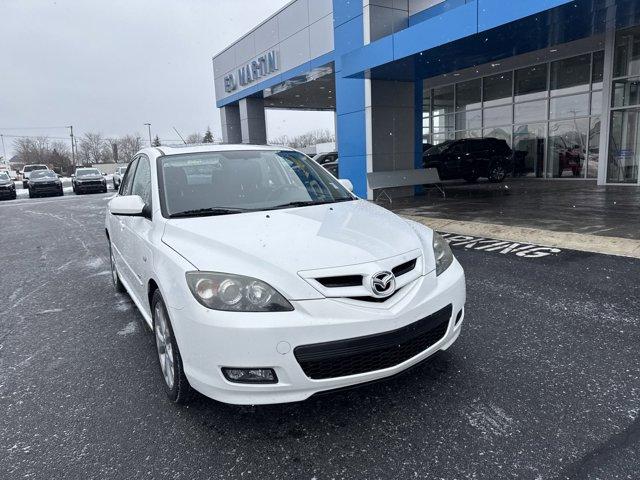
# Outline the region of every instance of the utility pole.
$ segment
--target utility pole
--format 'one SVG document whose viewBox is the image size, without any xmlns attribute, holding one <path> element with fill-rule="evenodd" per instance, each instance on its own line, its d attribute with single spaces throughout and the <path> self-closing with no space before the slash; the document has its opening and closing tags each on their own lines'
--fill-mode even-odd
<svg viewBox="0 0 640 480">
<path fill-rule="evenodd" d="M 70 129 L 71 144 L 72 162 L 72 163 L 75 167 L 76 164 L 75 157 L 75 151 L 74 144 L 75 146 L 74 139 L 73 130 L 73 126 L 66 127 Z"/>
<path fill-rule="evenodd" d="M 149 123 L 145 123 L 144 125 L 148 127 L 148 131 L 150 147 L 152 146 L 152 142 L 151 129 L 150 130 L 151 124 Z"/>
<path fill-rule="evenodd" d="M 6 152 L 3 135 L 1 134 L 0 133 L 0 138 L 2 142 L 3 154 L 4 162 L 8 164 L 9 164 L 9 160 L 7 157 Z"/>
</svg>

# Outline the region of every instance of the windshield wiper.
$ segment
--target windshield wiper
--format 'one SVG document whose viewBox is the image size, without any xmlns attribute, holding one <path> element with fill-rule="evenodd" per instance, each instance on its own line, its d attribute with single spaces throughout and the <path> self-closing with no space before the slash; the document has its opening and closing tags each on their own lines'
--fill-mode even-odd
<svg viewBox="0 0 640 480">
<path fill-rule="evenodd" d="M 334 200 L 324 200 L 320 201 L 316 200 L 317 201 L 308 200 L 310 201 L 295 201 L 284 204 L 273 206 L 268 209 L 279 209 L 299 207 L 308 206 L 320 205 L 334 203 Z"/>
<path fill-rule="evenodd" d="M 249 212 L 249 209 L 226 207 L 217 207 L 215 208 L 207 208 L 188 210 L 171 214 L 170 213 L 169 218 L 177 218 L 196 217 L 213 216 L 228 215 Z"/>
</svg>

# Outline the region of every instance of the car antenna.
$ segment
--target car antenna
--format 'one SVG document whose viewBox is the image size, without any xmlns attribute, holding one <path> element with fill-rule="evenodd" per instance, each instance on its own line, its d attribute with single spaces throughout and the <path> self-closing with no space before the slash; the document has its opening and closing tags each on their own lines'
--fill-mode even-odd
<svg viewBox="0 0 640 480">
<path fill-rule="evenodd" d="M 181 139 L 186 146 L 187 144 L 187 143 L 184 138 L 183 138 L 175 127 L 173 127 L 174 130 Z"/>
</svg>

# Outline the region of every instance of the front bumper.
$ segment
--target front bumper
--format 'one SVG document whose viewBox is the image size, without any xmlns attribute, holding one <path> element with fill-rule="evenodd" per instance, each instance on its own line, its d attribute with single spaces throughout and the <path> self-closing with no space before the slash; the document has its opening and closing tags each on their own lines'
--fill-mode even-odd
<svg viewBox="0 0 640 480">
<path fill-rule="evenodd" d="M 388 308 L 340 299 L 323 299 L 291 302 L 296 310 L 290 312 L 268 313 L 244 313 L 212 311 L 203 307 L 194 300 L 182 309 L 168 308 L 182 357 L 185 373 L 191 385 L 205 395 L 222 402 L 236 404 L 263 404 L 291 402 L 304 400 L 317 393 L 382 379 L 404 371 L 440 350 L 447 349 L 459 336 L 463 321 L 466 296 L 464 273 L 459 263 L 455 260 L 451 267 L 436 279 L 434 271 L 408 285 L 401 299 Z M 327 375 L 318 375 L 304 365 L 304 359 L 298 354 L 307 346 L 371 336 L 387 340 L 416 331 L 416 323 L 450 307 L 441 328 L 429 342 L 420 344 L 426 349 L 405 350 L 398 363 L 388 362 L 368 364 L 373 370 L 352 374 L 359 369 L 334 370 Z M 278 384 L 240 384 L 228 382 L 222 374 L 222 367 L 245 368 L 273 368 L 278 378 Z"/>
<path fill-rule="evenodd" d="M 103 192 L 107 190 L 107 186 L 106 183 L 76 183 L 76 191 L 85 192 Z"/>
<path fill-rule="evenodd" d="M 63 190 L 62 185 L 51 184 L 53 185 L 32 185 L 30 188 L 32 195 L 59 195 Z"/>
</svg>

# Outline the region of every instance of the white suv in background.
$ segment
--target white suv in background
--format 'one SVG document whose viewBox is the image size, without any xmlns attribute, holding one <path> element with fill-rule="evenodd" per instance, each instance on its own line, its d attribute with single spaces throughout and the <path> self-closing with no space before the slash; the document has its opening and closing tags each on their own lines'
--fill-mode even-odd
<svg viewBox="0 0 640 480">
<path fill-rule="evenodd" d="M 305 155 L 289 149 L 250 146 L 214 145 L 148 148 L 137 154 L 123 177 L 120 194 L 109 202 L 105 221 L 115 288 L 128 292 L 155 335 L 158 359 L 166 391 L 172 402 L 185 403 L 192 388 L 219 401 L 236 404 L 265 404 L 304 400 L 316 393 L 388 377 L 411 367 L 440 350 L 448 349 L 460 335 L 464 315 L 465 281 L 463 270 L 444 239 L 425 226 L 403 219 L 385 209 L 353 196 L 349 180 L 338 180 Z"/>
<path fill-rule="evenodd" d="M 28 188 L 28 182 L 30 175 L 32 171 L 41 170 L 49 170 L 48 165 L 38 164 L 33 164 L 29 165 L 25 165 L 20 173 L 21 173 L 23 187 L 24 189 Z"/>
</svg>

